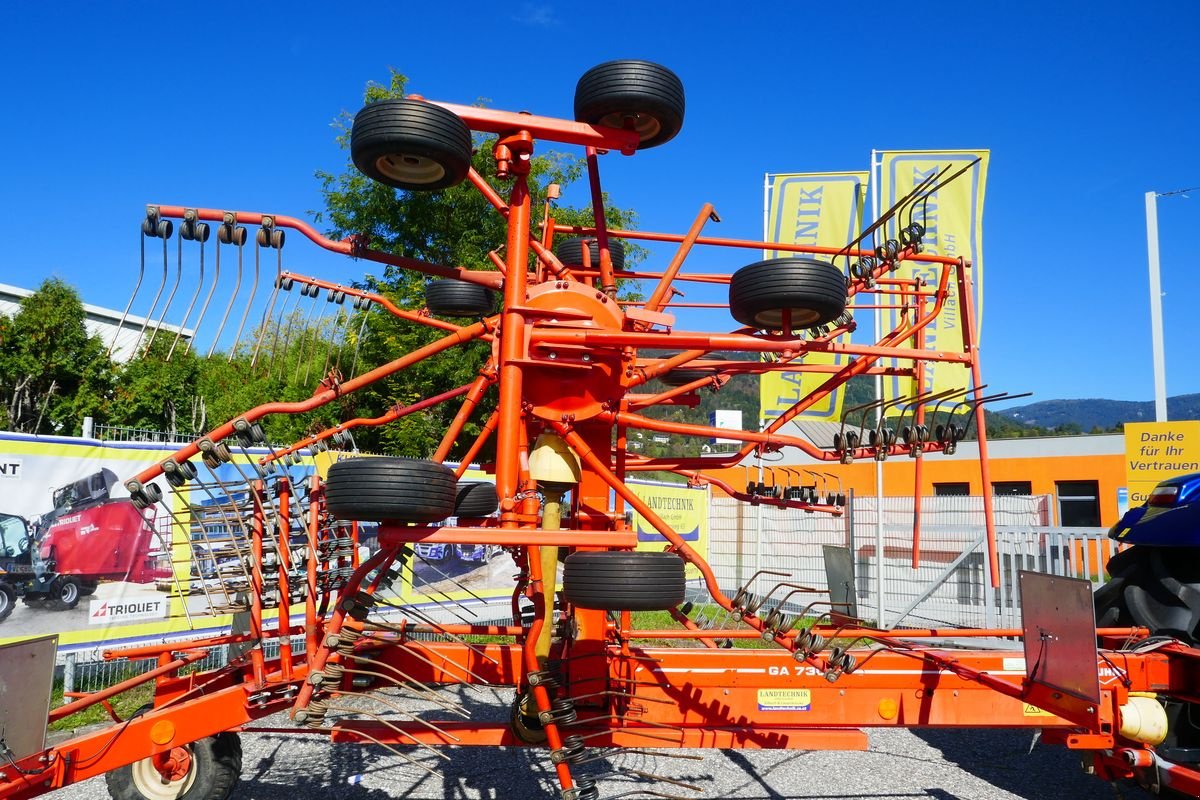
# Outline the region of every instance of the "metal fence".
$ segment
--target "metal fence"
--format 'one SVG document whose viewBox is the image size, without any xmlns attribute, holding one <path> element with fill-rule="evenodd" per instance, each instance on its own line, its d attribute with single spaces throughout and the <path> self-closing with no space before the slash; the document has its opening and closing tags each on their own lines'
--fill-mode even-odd
<svg viewBox="0 0 1200 800">
<path fill-rule="evenodd" d="M 1001 587 L 992 588 L 987 569 L 982 499 L 978 497 L 926 497 L 921 500 L 921 537 L 916 569 L 913 565 L 913 498 L 883 498 L 882 515 L 876 511 L 876 498 L 851 498 L 845 514 L 839 517 L 741 503 L 728 498 L 713 498 L 710 505 L 709 560 L 723 591 L 729 596 L 745 585 L 761 595 L 783 580 L 827 592 L 824 546 L 848 548 L 853 565 L 859 615 L 887 627 L 1020 628 L 1021 621 L 1017 577 L 1019 570 L 1032 570 L 1089 580 L 1098 585 L 1105 580 L 1104 565 L 1117 548 L 1103 529 L 1047 527 L 1049 497 L 995 497 Z M 131 662 L 96 661 L 91 652 L 59 656 L 66 691 L 95 691 L 154 668 L 154 659 Z M 195 668 L 210 669 L 226 664 L 230 656 L 224 648 L 216 648 Z M 268 659 L 277 655 L 278 643 L 269 640 L 263 644 Z M 707 592 L 696 583 L 690 596 L 699 601 L 707 600 Z M 787 610 L 796 614 L 812 597 L 788 604 Z M 498 617 L 510 607 L 507 599 L 494 605 Z M 303 651 L 303 639 L 293 640 L 293 650 Z M 764 575 L 754 578 L 762 569 L 788 575 Z"/>
<path fill-rule="evenodd" d="M 988 575 L 982 497 L 926 497 L 921 500 L 921 532 L 915 568 L 913 534 L 914 504 L 912 498 L 883 498 L 882 514 L 877 511 L 877 498 L 852 498 L 842 518 L 763 506 L 749 506 L 724 497 L 712 500 L 710 523 L 710 561 L 723 591 L 730 595 L 745 584 L 756 594 L 768 593 L 781 579 L 827 591 L 824 552 L 826 545 L 849 549 L 853 564 L 859 615 L 885 627 L 1020 627 L 1020 608 L 1016 574 L 1025 569 L 1104 582 L 1103 567 L 1116 548 L 1102 528 L 1057 528 L 1047 526 L 1049 497 L 994 497 L 1001 585 L 993 589 Z M 789 578 L 768 574 L 755 576 L 761 569 L 787 573 Z"/>
</svg>

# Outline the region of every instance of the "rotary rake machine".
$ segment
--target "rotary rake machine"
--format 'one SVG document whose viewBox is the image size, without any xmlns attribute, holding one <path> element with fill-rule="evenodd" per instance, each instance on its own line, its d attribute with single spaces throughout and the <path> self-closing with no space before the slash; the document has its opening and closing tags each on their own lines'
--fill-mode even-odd
<svg viewBox="0 0 1200 800">
<path fill-rule="evenodd" d="M 354 118 L 351 157 L 365 176 L 394 188 L 427 192 L 470 181 L 506 221 L 507 239 L 487 270 L 428 263 L 372 249 L 360 238 L 332 242 L 300 220 L 278 215 L 151 205 L 142 241 L 179 235 L 202 246 L 215 226 L 218 249 L 247 247 L 281 250 L 287 229 L 328 250 L 429 275 L 425 309 L 404 310 L 379 294 L 296 274 L 278 263 L 268 307 L 289 291 L 436 329 L 439 339 L 358 374 L 329 369 L 307 400 L 264 404 L 217 428 L 125 483 L 135 503 L 163 507 L 191 543 L 190 568 L 210 611 L 240 616 L 232 633 L 110 652 L 113 659 L 158 658 L 154 670 L 51 711 L 51 721 L 153 680 L 154 704 L 131 718 L 47 748 L 7 753 L 0 770 L 0 797 L 27 797 L 106 772 L 114 797 L 224 798 L 241 766 L 237 730 L 285 730 L 385 748 L 422 771 L 434 771 L 448 746 L 532 747 L 546 752 L 563 799 L 599 798 L 605 773 L 650 783 L 603 783 L 613 797 L 675 797 L 699 788 L 620 766 L 622 753 L 700 748 L 865 749 L 864 726 L 1024 727 L 1080 752 L 1097 776 L 1197 795 L 1200 777 L 1183 763 L 1195 752 L 1167 710 L 1191 707 L 1198 651 L 1140 628 L 1095 629 L 1089 584 L 1031 573 L 1022 574 L 1024 627 L 1010 630 L 880 630 L 853 616 L 844 603 L 788 580 L 761 592 L 753 582 L 726 593 L 706 560 L 625 483 L 638 472 L 669 471 L 716 484 L 738 499 L 818 513 L 842 514 L 839 493 L 732 486 L 708 471 L 791 446 L 826 464 L 892 456 L 931 457 L 952 450 L 963 432 L 952 421 L 927 430 L 925 406 L 939 401 L 959 405 L 975 418 L 983 486 L 988 486 L 986 436 L 969 262 L 924 252 L 918 204 L 955 175 L 935 175 L 840 250 L 706 236 L 717 214 L 705 203 L 684 234 L 607 229 L 599 178 L 599 156 L 666 144 L 683 125 L 683 89 L 673 72 L 649 62 L 621 61 L 596 66 L 578 82 L 573 121 L 407 98 L 373 102 Z M 398 588 L 419 543 L 504 547 L 517 572 L 510 624 L 472 623 L 448 603 L 405 604 Z M 475 341 L 491 353 L 473 382 L 370 419 L 351 419 L 283 448 L 269 448 L 259 420 L 271 414 L 302 414 Z M 731 376 L 772 370 L 810 371 L 828 376 L 822 385 L 761 431 L 728 430 L 651 418 L 646 407 L 693 402 L 696 390 L 718 389 Z M 846 426 L 828 449 L 786 432 L 789 421 L 855 375 L 912 375 L 917 386 L 903 430 Z M 458 403 L 455 418 L 430 459 L 348 458 L 332 464 L 324 480 L 287 471 L 300 452 L 347 444 L 358 426 L 386 424 L 441 403 Z M 549 200 L 540 227 L 534 222 L 528 172 L 531 153 L 545 141 L 585 148 L 596 224 L 587 228 L 556 225 Z M 675 311 L 700 305 L 677 300 L 682 282 L 727 286 L 732 332 L 693 332 L 676 327 Z M 706 457 L 649 457 L 627 448 L 631 430 L 742 442 L 736 453 Z M 685 268 L 696 247 L 784 253 L 723 275 Z M 849 343 L 856 309 L 888 304 L 899 322 L 870 345 Z M 472 719 L 458 690 L 511 686 L 512 704 L 490 719 Z M 622 242 L 674 243 L 676 252 L 660 270 L 625 267 Z M 924 330 L 956 303 L 963 345 L 953 352 L 928 348 Z M 922 386 L 925 364 L 961 364 L 965 390 L 936 396 Z M 489 392 L 496 405 L 456 469 L 444 461 Z M 470 166 L 475 135 L 488 135 L 502 192 Z M 1018 637 L 1024 644 L 1005 651 L 937 646 L 944 637 Z M 665 548 L 639 551 L 626 512 L 635 511 L 663 536 Z M 491 444 L 495 484 L 461 481 L 468 465 Z M 685 602 L 687 564 L 699 571 L 706 606 L 724 621 Z M 645 631 L 633 624 L 636 611 L 667 611 L 678 626 Z M 218 645 L 233 647 L 228 664 L 199 671 L 193 665 Z M 620 300 L 618 282 L 640 284 L 645 300 Z M 363 553 L 364 523 L 376 523 L 377 549 Z M 808 364 L 811 353 L 840 353 L 841 365 Z M 904 277 L 913 263 L 933 272 L 932 282 Z M 998 574 L 987 492 L 992 581 Z M 262 326 L 254 356 L 272 350 Z M 815 600 L 798 611 L 786 602 L 796 595 Z"/>
</svg>

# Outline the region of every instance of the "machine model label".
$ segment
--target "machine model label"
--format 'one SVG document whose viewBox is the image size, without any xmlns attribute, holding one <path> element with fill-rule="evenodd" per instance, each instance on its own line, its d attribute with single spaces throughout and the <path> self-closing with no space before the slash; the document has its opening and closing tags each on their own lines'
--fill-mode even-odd
<svg viewBox="0 0 1200 800">
<path fill-rule="evenodd" d="M 89 624 L 110 624 L 128 621 L 148 619 L 161 619 L 166 617 L 169 599 L 161 597 L 147 597 L 132 599 L 110 600 L 92 599 L 90 608 Z"/>
<path fill-rule="evenodd" d="M 811 689 L 758 689 L 757 693 L 758 711 L 811 711 Z"/>
</svg>

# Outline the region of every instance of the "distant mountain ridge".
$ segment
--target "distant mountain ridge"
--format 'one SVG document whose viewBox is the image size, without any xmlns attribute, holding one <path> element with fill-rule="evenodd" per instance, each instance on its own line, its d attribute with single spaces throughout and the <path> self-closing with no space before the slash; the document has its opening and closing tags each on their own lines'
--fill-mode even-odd
<svg viewBox="0 0 1200 800">
<path fill-rule="evenodd" d="M 1023 425 L 1045 428 L 1059 428 L 1073 423 L 1085 432 L 1098 428 L 1107 430 L 1121 423 L 1134 422 L 1152 422 L 1155 418 L 1154 401 L 1121 401 L 1102 399 L 1061 399 L 1035 402 L 1030 404 L 994 412 Z M 1172 420 L 1200 419 L 1200 393 L 1170 397 L 1167 401 L 1168 418 Z"/>
</svg>

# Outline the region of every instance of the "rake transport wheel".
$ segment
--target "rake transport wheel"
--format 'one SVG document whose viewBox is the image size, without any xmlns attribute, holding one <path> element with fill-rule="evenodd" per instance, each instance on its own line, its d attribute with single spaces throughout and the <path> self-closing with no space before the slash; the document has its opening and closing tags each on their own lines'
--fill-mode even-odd
<svg viewBox="0 0 1200 800">
<path fill-rule="evenodd" d="M 17 596 L 14 588 L 6 582 L 0 581 L 0 622 L 4 621 L 11 614 L 16 603 Z"/>
<path fill-rule="evenodd" d="M 650 62 L 638 60 L 618 60 L 604 63 L 590 69 L 578 80 L 574 102 L 575 120 L 591 124 L 635 130 L 640 138 L 639 150 L 653 147 L 671 140 L 682 129 L 685 107 L 684 87 L 677 75 L 666 67 Z"/>
<path fill-rule="evenodd" d="M 704 378 L 711 378 L 715 375 L 715 371 L 711 369 L 695 368 L 680 368 L 673 369 L 660 376 L 659 380 L 668 385 L 677 387 L 685 385 Z"/>
<path fill-rule="evenodd" d="M 1183 549 L 1135 545 L 1115 555 L 1105 567 L 1111 577 L 1094 595 L 1097 625 L 1101 627 L 1134 625 L 1149 628 L 1154 636 L 1171 636 L 1193 645 L 1200 641 L 1200 559 L 1195 558 L 1194 552 Z"/>
<path fill-rule="evenodd" d="M 563 240 L 554 249 L 555 256 L 567 267 L 584 267 L 583 253 L 586 245 L 588 255 L 588 263 L 591 268 L 598 268 L 600 263 L 600 254 L 599 245 L 596 239 L 591 237 L 574 237 Z M 608 244 L 611 262 L 614 270 L 623 270 L 625 261 L 624 256 L 624 244 L 619 240 L 610 238 Z"/>
<path fill-rule="evenodd" d="M 495 307 L 495 298 L 491 290 L 484 286 L 454 279 L 439 279 L 431 281 L 426 287 L 425 292 L 426 307 L 432 315 L 446 317 L 480 317 L 491 313 Z"/>
<path fill-rule="evenodd" d="M 486 481 L 458 483 L 454 515 L 458 517 L 473 518 L 480 518 L 489 516 L 498 509 L 498 497 L 495 485 Z"/>
<path fill-rule="evenodd" d="M 574 552 L 564 561 L 563 590 L 566 599 L 576 607 L 595 610 L 668 610 L 684 602 L 685 582 L 683 559 L 673 553 L 637 551 L 611 552 Z"/>
<path fill-rule="evenodd" d="M 454 186 L 466 179 L 472 160 L 472 137 L 466 123 L 452 112 L 434 104 L 411 99 L 387 99 L 366 106 L 355 116 L 351 131 L 351 156 L 356 167 L 366 176 L 378 182 L 399 189 L 432 191 Z"/>
<path fill-rule="evenodd" d="M 78 578 L 71 576 L 59 576 L 53 580 L 50 586 L 46 603 L 47 607 L 53 610 L 62 611 L 74 609 L 78 604 L 82 596 L 81 583 Z"/>
<path fill-rule="evenodd" d="M 330 514 L 337 519 L 360 521 L 380 521 L 389 520 L 428 523 L 441 521 L 454 514 L 457 492 L 457 479 L 453 471 L 442 464 L 428 460 L 388 457 L 384 458 L 353 458 L 337 462 L 330 467 L 326 484 L 326 499 Z"/>
<path fill-rule="evenodd" d="M 844 312 L 847 299 L 846 279 L 841 270 L 827 262 L 808 258 L 779 258 L 758 262 L 739 269 L 733 276 L 729 286 L 730 312 L 734 319 L 749 327 L 777 331 L 782 331 L 784 310 L 791 311 L 791 330 L 819 326 L 833 321 Z"/>
<path fill-rule="evenodd" d="M 234 733 L 224 732 L 186 745 L 178 746 L 158 757 L 165 762 L 166 775 L 160 770 L 152 756 L 104 774 L 109 794 L 113 800 L 225 800 L 230 797 L 240 776 L 242 764 L 242 749 L 239 737 Z"/>
</svg>

